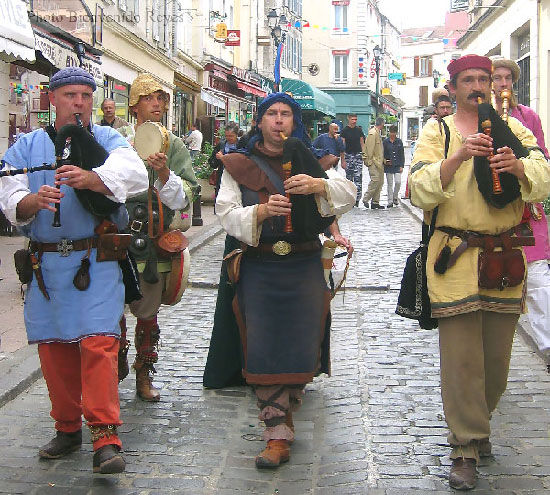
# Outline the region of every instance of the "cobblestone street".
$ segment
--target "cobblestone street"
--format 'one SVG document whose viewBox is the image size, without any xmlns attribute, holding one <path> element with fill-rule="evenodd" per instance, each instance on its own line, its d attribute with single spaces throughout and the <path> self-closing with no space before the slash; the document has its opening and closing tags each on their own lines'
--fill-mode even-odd
<svg viewBox="0 0 550 495">
<path fill-rule="evenodd" d="M 210 286 L 218 282 L 224 236 L 220 234 L 194 254 L 190 279 L 196 286 L 187 290 L 179 306 L 162 308 L 159 319 L 162 341 L 155 383 L 162 387 L 161 403 L 145 403 L 136 398 L 132 373 L 120 386 L 122 420 L 121 434 L 127 463 L 125 474 L 110 476 L 92 475 L 92 451 L 87 428 L 82 450 L 57 461 L 39 461 L 36 451 L 53 436 L 53 422 L 49 417 L 49 402 L 43 378 L 0 410 L 0 493 L 95 495 L 202 494 L 275 494 L 282 495 L 323 494 L 414 495 L 451 493 L 446 478 L 450 463 L 439 386 L 437 331 L 419 330 L 415 322 L 397 317 L 394 312 L 404 261 L 420 239 L 420 225 L 402 205 L 389 210 L 354 209 L 340 220 L 342 232 L 350 237 L 356 249 L 350 268 L 345 291 L 333 300 L 332 351 L 332 377 L 321 376 L 307 386 L 303 408 L 295 415 L 296 437 L 289 463 L 274 471 L 257 471 L 253 458 L 263 447 L 256 405 L 250 388 L 242 387 L 220 390 L 203 390 L 202 377 L 212 324 L 217 289 Z M 494 458 L 483 459 L 476 494 L 541 495 L 550 491 L 550 442 L 548 421 L 550 406 L 550 377 L 541 359 L 516 335 L 508 389 L 492 419 Z"/>
</svg>

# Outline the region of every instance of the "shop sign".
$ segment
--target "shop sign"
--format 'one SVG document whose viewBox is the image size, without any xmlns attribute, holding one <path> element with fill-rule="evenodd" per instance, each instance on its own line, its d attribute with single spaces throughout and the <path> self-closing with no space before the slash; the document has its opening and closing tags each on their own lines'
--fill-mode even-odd
<svg viewBox="0 0 550 495">
<path fill-rule="evenodd" d="M 35 32 L 35 48 L 41 52 L 43 56 L 59 69 L 70 67 L 77 67 L 81 65 L 78 58 L 74 52 L 42 36 L 37 32 Z M 87 58 L 84 58 L 82 68 L 91 74 L 99 85 L 103 85 L 103 73 L 100 64 Z"/>
<path fill-rule="evenodd" d="M 227 26 L 225 23 L 221 22 L 216 25 L 214 39 L 215 37 L 215 41 L 221 42 L 225 42 L 227 38 L 228 30 L 227 31 Z"/>
<path fill-rule="evenodd" d="M 350 51 L 349 49 L 345 50 L 339 49 L 341 50 L 336 49 L 338 50 L 332 50 L 332 55 L 349 55 Z"/>
<path fill-rule="evenodd" d="M 251 82 L 252 79 L 250 74 L 247 70 L 240 68 L 236 67 L 232 67 L 232 75 L 242 80 L 247 82 Z"/>
<path fill-rule="evenodd" d="M 227 38 L 225 42 L 225 46 L 240 46 L 240 30 L 227 30 Z"/>
</svg>

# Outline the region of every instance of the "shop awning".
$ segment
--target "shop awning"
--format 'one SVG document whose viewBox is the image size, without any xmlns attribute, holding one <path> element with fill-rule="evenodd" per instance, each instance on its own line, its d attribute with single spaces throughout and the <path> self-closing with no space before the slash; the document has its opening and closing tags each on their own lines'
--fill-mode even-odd
<svg viewBox="0 0 550 495">
<path fill-rule="evenodd" d="M 330 116 L 335 116 L 335 103 L 333 97 L 314 86 L 311 85 L 303 81 L 284 78 L 282 81 L 282 91 L 291 93 L 293 97 L 300 105 L 303 110 L 315 110 Z"/>
<path fill-rule="evenodd" d="M 237 83 L 237 87 L 246 93 L 248 93 L 256 96 L 263 97 L 267 96 L 267 93 L 259 88 L 241 81 L 236 81 Z"/>
<path fill-rule="evenodd" d="M 225 108 L 226 104 L 226 100 L 220 97 L 211 91 L 210 91 L 202 87 L 201 92 L 201 99 L 207 103 L 221 108 Z"/>
<path fill-rule="evenodd" d="M 26 6 L 24 0 L 0 0 L 0 59 L 7 61 L 22 60 L 29 62 L 35 62 L 35 42 L 32 28 L 29 20 Z"/>
</svg>

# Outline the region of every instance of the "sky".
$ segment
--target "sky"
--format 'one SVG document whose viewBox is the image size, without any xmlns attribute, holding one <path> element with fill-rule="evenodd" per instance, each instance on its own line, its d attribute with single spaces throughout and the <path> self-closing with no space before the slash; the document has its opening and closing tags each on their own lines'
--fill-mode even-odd
<svg viewBox="0 0 550 495">
<path fill-rule="evenodd" d="M 430 27 L 444 24 L 445 14 L 450 8 L 450 0 L 380 0 L 379 7 L 382 13 L 387 16 L 392 23 L 400 30 L 412 27 Z"/>
</svg>

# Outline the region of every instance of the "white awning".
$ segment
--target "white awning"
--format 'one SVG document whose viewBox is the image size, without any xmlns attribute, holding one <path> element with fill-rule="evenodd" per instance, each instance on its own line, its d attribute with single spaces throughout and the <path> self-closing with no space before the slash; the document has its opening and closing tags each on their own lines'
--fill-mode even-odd
<svg viewBox="0 0 550 495">
<path fill-rule="evenodd" d="M 212 92 L 202 88 L 201 91 L 201 98 L 203 101 L 207 103 L 221 108 L 225 108 L 226 103 L 225 100 L 219 97 Z"/>
<path fill-rule="evenodd" d="M 0 59 L 10 62 L 18 59 L 33 63 L 35 60 L 35 42 L 32 28 L 29 20 L 26 6 L 23 0 L 0 0 Z"/>
</svg>

